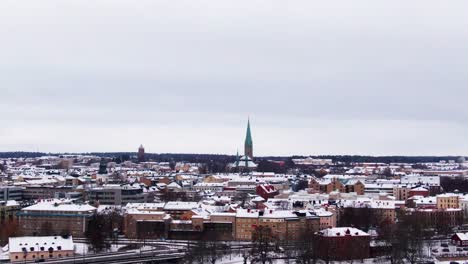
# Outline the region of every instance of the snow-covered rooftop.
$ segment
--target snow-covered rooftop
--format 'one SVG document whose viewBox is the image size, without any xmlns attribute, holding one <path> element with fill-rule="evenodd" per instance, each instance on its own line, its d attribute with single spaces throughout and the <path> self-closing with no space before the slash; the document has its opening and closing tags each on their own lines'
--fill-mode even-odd
<svg viewBox="0 0 468 264">
<path fill-rule="evenodd" d="M 337 227 L 335 228 L 328 228 L 323 230 L 318 233 L 321 235 L 327 237 L 332 237 L 347 236 L 345 235 L 352 236 L 370 236 L 369 234 L 363 231 L 356 228 L 348 227 Z"/>
<path fill-rule="evenodd" d="M 55 251 L 60 251 L 67 250 L 74 251 L 74 245 L 73 240 L 71 236 L 67 237 L 57 236 L 48 236 L 38 237 L 27 236 L 25 237 L 9 237 L 9 249 L 10 253 L 25 252 L 40 252 L 49 251 L 49 248 L 51 248 Z"/>
<path fill-rule="evenodd" d="M 65 202 L 62 200 L 56 199 L 52 199 L 50 200 L 46 200 L 22 209 L 22 211 L 44 211 L 77 212 L 92 212 L 97 209 L 96 208 L 90 205 L 86 204 L 74 204 L 69 202 Z"/>
</svg>

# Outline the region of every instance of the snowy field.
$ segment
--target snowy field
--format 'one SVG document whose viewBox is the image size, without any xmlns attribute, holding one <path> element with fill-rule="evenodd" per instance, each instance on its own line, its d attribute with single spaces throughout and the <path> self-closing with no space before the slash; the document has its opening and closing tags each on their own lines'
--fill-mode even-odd
<svg viewBox="0 0 468 264">
<path fill-rule="evenodd" d="M 88 244 L 84 243 L 75 243 L 75 254 L 82 255 L 94 254 L 95 253 L 91 250 L 90 249 Z M 117 252 L 122 248 L 126 245 L 124 245 L 112 244 L 110 248 L 106 251 L 109 252 Z"/>
</svg>

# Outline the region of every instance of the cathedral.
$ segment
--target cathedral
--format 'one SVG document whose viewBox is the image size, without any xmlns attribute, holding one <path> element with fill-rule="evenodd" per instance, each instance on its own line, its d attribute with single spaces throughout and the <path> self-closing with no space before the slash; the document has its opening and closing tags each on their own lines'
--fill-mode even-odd
<svg viewBox="0 0 468 264">
<path fill-rule="evenodd" d="M 246 136 L 244 146 L 244 156 L 240 157 L 238 152 L 237 155 L 236 160 L 231 166 L 231 168 L 239 172 L 247 171 L 251 171 L 256 170 L 257 166 L 253 161 L 253 144 L 251 130 L 250 123 L 250 119 L 249 121 L 248 119 Z"/>
</svg>

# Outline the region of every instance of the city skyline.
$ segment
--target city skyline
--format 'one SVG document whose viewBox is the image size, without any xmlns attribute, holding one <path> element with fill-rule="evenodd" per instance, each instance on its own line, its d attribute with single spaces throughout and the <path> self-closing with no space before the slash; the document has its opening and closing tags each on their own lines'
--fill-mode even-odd
<svg viewBox="0 0 468 264">
<path fill-rule="evenodd" d="M 201 0 L 73 0 L 6 0 L 0 1 L 0 263 L 114 263 L 243 264 L 273 263 L 468 263 L 468 76 L 468 0 L 400 0 L 384 1 L 366 0 L 310 1 L 241 0 L 231 1 Z"/>
</svg>

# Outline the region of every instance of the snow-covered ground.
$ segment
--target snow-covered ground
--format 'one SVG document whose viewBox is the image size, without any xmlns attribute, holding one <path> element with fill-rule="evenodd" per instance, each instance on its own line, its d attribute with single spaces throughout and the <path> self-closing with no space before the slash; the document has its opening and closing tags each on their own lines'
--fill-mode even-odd
<svg viewBox="0 0 468 264">
<path fill-rule="evenodd" d="M 93 253 L 91 249 L 90 251 L 89 245 L 85 243 L 75 243 L 75 254 L 82 255 L 94 254 Z M 122 248 L 126 245 L 124 245 L 112 244 L 108 251 L 106 252 L 117 252 Z"/>
<path fill-rule="evenodd" d="M 242 256 L 235 256 L 229 257 L 229 256 L 224 258 L 217 263 L 222 264 L 243 264 L 244 262 L 244 258 L 243 260 Z M 274 264 L 282 264 L 287 263 L 283 260 L 277 260 L 272 263 Z M 247 261 L 248 264 L 250 264 L 250 261 Z M 291 264 L 294 262 L 290 262 Z"/>
<path fill-rule="evenodd" d="M 222 264 L 244 264 L 244 260 L 243 260 L 242 256 L 236 256 L 230 257 L 228 256 L 217 262 L 217 263 Z M 354 263 L 366 264 L 385 263 L 383 262 L 378 262 L 377 263 L 375 259 L 366 259 L 362 262 L 359 260 L 354 261 Z M 292 258 L 289 262 L 286 260 L 277 260 L 273 261 L 273 264 L 295 264 L 295 262 Z M 347 261 L 331 261 L 330 264 L 348 264 L 351 262 Z M 315 263 L 320 264 L 325 264 L 325 261 L 318 261 Z M 250 264 L 250 261 L 247 261 L 247 264 Z"/>
<path fill-rule="evenodd" d="M 0 249 L 0 261 L 10 260 L 9 259 L 9 254 L 8 245 L 2 248 L 1 246 Z"/>
</svg>

